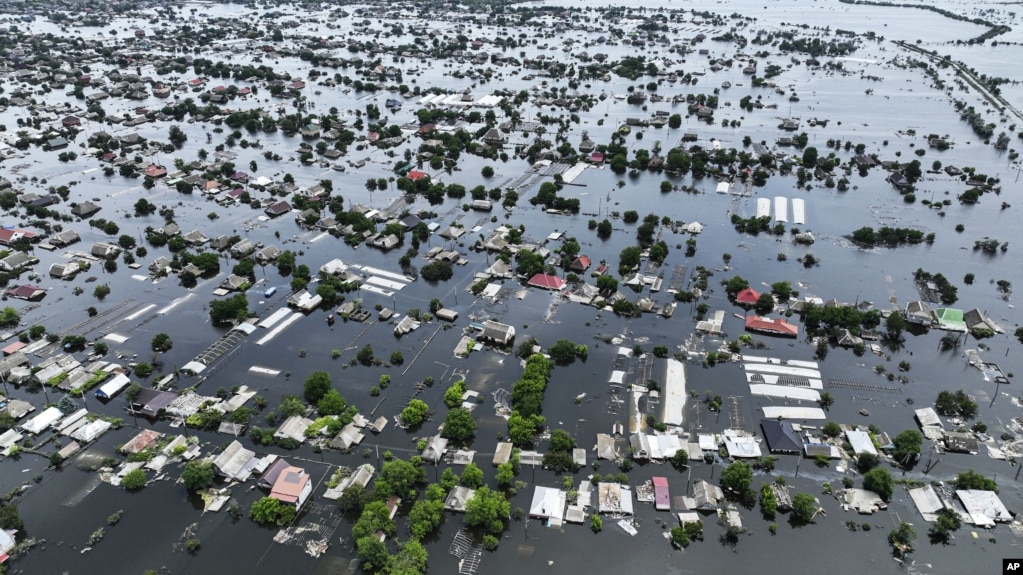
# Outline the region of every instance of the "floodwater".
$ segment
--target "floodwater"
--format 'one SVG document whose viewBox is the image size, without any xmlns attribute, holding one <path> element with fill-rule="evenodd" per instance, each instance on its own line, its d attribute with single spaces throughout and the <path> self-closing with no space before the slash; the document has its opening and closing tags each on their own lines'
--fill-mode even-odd
<svg viewBox="0 0 1023 575">
<path fill-rule="evenodd" d="M 588 220 L 631 209 L 704 225 L 694 258 L 683 257 L 686 235 L 663 231 L 670 253 L 663 269 L 668 277 L 675 265 L 714 268 L 708 305 L 727 311 L 725 329 L 730 341 L 743 332 L 718 282 L 740 274 L 758 289 L 785 279 L 804 294 L 893 308 L 918 297 L 911 275 L 918 268 L 945 275 L 960 288 L 958 307 L 984 309 L 1010 333 L 990 339 L 984 357 L 1011 372 L 1021 370 L 1018 343 L 1011 336 L 1020 316 L 993 285 L 999 278 L 1020 284 L 1017 164 L 980 141 L 954 113 L 950 98 L 964 98 L 985 111 L 972 92 L 945 93 L 901 65 L 906 55 L 889 43 L 865 41 L 838 72 L 795 65 L 776 79 L 786 95 L 750 87 L 740 68 L 710 73 L 708 58 L 734 55 L 735 44 L 705 41 L 709 55 L 687 54 L 682 69 L 707 73 L 694 85 L 662 83 L 657 90 L 670 101 L 633 107 L 613 97 L 647 81 L 594 81 L 579 90 L 606 96 L 565 134 L 576 145 L 584 131 L 601 144 L 628 118 L 663 110 L 685 115 L 685 104 L 670 105 L 671 94 L 710 94 L 726 80 L 714 127 L 687 116 L 679 130 L 644 128 L 625 140 L 631 149 L 675 146 L 684 132 L 697 131 L 701 144 L 740 148 L 744 136 L 773 145 L 781 118 L 800 117 L 811 142 L 824 155 L 829 138 L 863 144 L 883 159 L 909 159 L 920 148 L 925 169 L 935 160 L 1001 177 L 1003 193 L 967 207 L 954 199 L 966 186 L 942 174 L 924 174 L 914 205 L 903 202 L 878 169 L 850 176 L 851 190 L 797 189 L 793 177 L 774 176 L 750 198 L 714 194 L 715 181 L 667 177 L 673 184 L 697 187 L 700 195 L 658 191 L 663 174 L 614 175 L 609 169 L 588 169 L 560 194 L 581 201 L 580 216 L 547 215 L 522 198 L 511 216 L 463 212 L 460 200 L 432 206 L 419 199 L 409 210 L 434 210 L 437 223 L 481 226 L 456 243 L 432 237 L 428 245 L 460 249 L 470 263 L 438 286 L 417 280 L 390 297 L 361 291 L 364 307 L 427 308 L 434 297 L 461 314 L 453 329 L 431 322 L 398 340 L 388 324 L 326 323 L 324 310 L 313 312 L 263 346 L 255 343 L 265 329 L 249 337 L 198 389 L 205 394 L 242 384 L 257 388 L 273 407 L 285 394 L 299 394 L 306 374 L 327 369 L 339 391 L 365 414 L 395 416 L 413 393 L 412 384 L 432 375 L 437 382 L 418 396 L 443 414 L 441 395 L 451 382 L 461 377 L 485 398 L 476 411 L 478 464 L 490 474 L 490 453 L 506 422 L 493 414 L 492 391 L 510 388 L 522 370 L 516 357 L 486 349 L 459 360 L 451 354 L 468 320 L 499 319 L 548 346 L 563 337 L 590 346 L 587 361 L 555 369 L 544 403 L 548 426 L 566 428 L 585 449 L 624 415 L 608 412 L 607 384 L 619 336 L 626 347 L 666 345 L 674 350 L 692 333 L 691 307 L 681 305 L 672 320 L 649 315 L 628 321 L 533 290 L 490 305 L 465 290 L 492 259 L 467 249 L 501 223 L 526 226 L 526 235 L 540 240 L 556 229 L 579 239 L 583 252 L 614 267 L 621 249 L 634 244 L 635 227 L 615 218 L 612 237 L 601 241 L 587 227 Z M 11 566 L 13 572 L 132 573 L 165 568 L 168 573 L 238 572 L 345 573 L 354 554 L 346 519 L 318 496 L 334 466 L 376 462 L 378 449 L 407 458 L 419 437 L 432 434 L 442 415 L 410 434 L 392 426 L 350 454 L 262 448 L 305 466 L 319 484 L 302 521 L 325 525 L 331 548 L 316 560 L 295 545 L 273 543 L 274 531 L 202 509 L 178 484 L 176 466 L 136 495 L 99 483 L 73 459 L 59 472 L 43 471 L 46 461 L 31 455 L 0 462 L 0 490 L 29 486 L 18 502 L 28 535 L 42 543 Z M 791 528 L 782 518 L 773 537 L 755 509 L 742 512 L 747 532 L 734 548 L 718 542 L 721 529 L 708 517 L 705 539 L 679 554 L 660 535 L 675 521 L 637 502 L 638 536 L 631 537 L 609 520 L 599 535 L 583 526 L 546 529 L 539 521 L 511 522 L 498 551 L 484 555 L 480 573 L 657 571 L 669 573 L 748 572 L 765 567 L 804 573 L 824 564 L 833 573 L 905 572 L 888 554 L 887 531 L 901 520 L 918 527 L 914 573 L 994 572 L 1003 557 L 1018 555 L 1018 538 L 1004 525 L 990 533 L 963 528 L 949 547 L 928 545 L 925 525 L 901 488 L 889 510 L 868 518 L 842 511 L 833 497 L 821 494 L 822 481 L 840 484 L 840 472 L 781 456 L 777 471 L 795 490 L 818 494 L 828 515 L 810 526 Z M 127 235 L 164 224 L 160 216 L 124 219 L 138 197 L 172 209 L 181 229 L 239 235 L 294 251 L 312 270 L 333 257 L 398 273 L 402 248 L 388 254 L 299 229 L 290 215 L 266 223 L 245 206 L 222 207 L 201 197 L 85 171 L 98 166 L 91 158 L 60 165 L 36 150 L 28 158 L 5 161 L 2 176 L 46 179 L 22 184 L 28 191 L 78 181 L 74 198 L 101 198 L 100 217 L 116 220 Z M 113 288 L 105 303 L 90 297 L 94 283 L 42 281 L 50 290 L 42 306 L 25 312 L 23 321 L 61 331 L 84 321 L 87 305 L 103 311 L 133 297 L 134 302 L 86 335 L 93 340 L 111 331 L 129 338 L 111 352 L 148 361 L 151 336 L 169 332 L 175 347 L 161 357 L 166 372 L 186 364 L 225 330 L 209 325 L 206 304 L 233 261 L 218 276 L 189 291 L 172 279 L 137 280 L 123 263 L 113 274 L 94 267 L 88 274 Z M 820 366 L 826 378 L 886 385 L 873 366 L 912 363 L 898 394 L 830 390 L 837 400 L 828 417 L 842 423 L 873 423 L 892 434 L 915 427 L 909 404 L 928 406 L 940 389 L 963 389 L 975 396 L 991 435 L 999 437 L 1020 414 L 1013 383 L 998 391 L 955 352 L 938 352 L 939 331 L 907 338 L 891 361 L 834 348 Z M 693 8 L 757 16 L 740 29 L 746 35 L 791 23 L 840 28 L 913 42 L 926 30 L 923 44 L 993 75 L 1011 76 L 1019 46 L 956 46 L 953 41 L 982 33 L 982 28 L 924 12 L 830 2 L 715 3 Z M 399 199 L 397 189 L 368 192 L 365 179 L 387 177 L 396 159 L 374 148 L 350 151 L 347 160 L 368 159 L 365 168 L 340 171 L 295 163 L 297 138 L 260 133 L 258 149 L 229 148 L 237 168 L 276 179 L 290 172 L 301 187 L 328 177 L 346 201 L 384 207 Z M 809 249 L 783 237 L 737 235 L 728 214 L 754 215 L 757 197 L 805 198 L 808 225 L 818 239 Z M 705 367 L 693 360 L 686 365 L 689 390 L 737 398 L 744 428 L 756 431 L 764 398 L 750 397 L 740 366 Z M 409 84 L 486 94 L 495 89 L 529 90 L 544 81 L 507 66 L 489 83 L 453 78 L 451 62 L 423 62 Z M 1018 468 L 982 455 L 944 455 L 930 476 L 911 471 L 913 479 L 946 480 L 969 467 L 996 478 L 1008 508 L 1020 510 L 1023 496 L 1013 478 Z M 911 227 L 937 234 L 935 243 L 891 249 L 858 250 L 842 238 L 861 225 Z M 495 178 L 480 178 L 485 161 L 464 153 L 454 173 L 431 172 L 436 180 L 491 187 L 517 178 L 529 168 L 524 161 L 494 162 Z M 324 87 L 320 95 L 308 94 L 313 114 L 336 106 L 349 121 L 370 102 L 381 106 L 390 93 L 358 94 Z M 255 270 L 259 285 L 249 291 L 250 309 L 268 313 L 283 306 L 289 281 L 269 266 Z M 723 466 L 696 463 L 690 477 L 656 465 L 636 466 L 628 475 L 634 485 L 654 475 L 668 475 L 673 494 L 684 493 L 689 479 L 715 479 Z M 462 518 L 450 513 L 440 533 L 428 542 L 431 573 L 455 573 L 458 559 L 446 552 Z M 186 124 L 187 144 L 179 153 L 151 158 L 164 166 L 213 148 L 223 136 L 200 124 Z M 89 456 L 109 456 L 140 426 L 175 434 L 184 430 L 129 418 L 125 429 L 110 433 L 86 451 Z M 787 359 L 810 359 L 814 349 L 805 342 L 765 339 L 770 349 L 754 353 Z M 397 367 L 346 367 L 367 342 L 382 359 L 400 350 L 406 362 Z M 973 241 L 987 236 L 1010 242 L 1009 251 L 988 257 L 972 249 Z M 561 478 L 541 469 L 524 468 L 519 478 L 532 485 L 560 485 Z M 719 431 L 729 425 L 729 412 L 716 419 L 686 419 L 691 431 Z M 559 58 L 561 36 L 551 31 L 547 51 L 531 44 L 513 51 Z M 681 24 L 678 36 L 715 35 L 726 29 L 700 22 Z M 249 483 L 233 487 L 233 498 L 245 509 L 263 494 Z M 175 546 L 193 524 L 203 549 L 192 556 Z M 737 101 L 748 93 L 778 107 L 742 113 Z M 926 147 L 926 133 L 945 135 L 956 145 L 942 153 Z M 199 432 L 206 453 L 215 453 L 232 438 Z M 74 224 L 86 247 L 109 237 L 83 224 Z M 123 399 L 104 405 L 88 396 L 89 409 L 123 416 Z M 146 124 L 137 129 L 146 138 L 166 139 L 167 124 Z M 311 34 L 340 35 L 354 16 L 327 27 L 310 26 Z M 309 64 L 283 58 L 272 65 L 305 76 Z M 415 99 L 391 116 L 397 124 L 415 120 Z M 591 46 L 615 58 L 636 50 L 628 45 Z M 563 33 L 593 43 L 602 33 L 596 20 L 593 30 Z M 105 526 L 105 539 L 83 554 L 90 532 Z M 564 113 L 527 104 L 522 118 Z M 270 105 L 269 95 L 231 103 L 242 108 Z M 38 251 L 40 272 L 65 255 Z M 384 373 L 393 383 L 377 398 L 368 393 Z M 1023 104 L 1020 88 L 1005 85 L 1003 93 L 1014 106 Z M 212 16 L 238 15 L 239 6 L 211 5 Z M 822 263 L 807 270 L 796 259 L 811 251 Z M 529 487 L 512 499 L 512 508 L 529 508 Z M 846 519 L 875 525 L 869 532 L 846 530 Z M 128 111 L 137 104 L 105 102 L 110 114 Z M 18 109 L 0 113 L 0 123 L 15 125 Z M 105 517 L 123 508 L 122 521 L 108 528 Z M 959 2 L 950 7 L 974 16 L 975 4 Z M 156 308 L 129 321 L 129 311 L 151 304 Z M 281 371 L 273 377 L 250 371 L 252 365 Z M 648 57 L 680 59 L 655 46 Z M 1019 41 L 1021 27 L 1017 23 L 1004 41 Z M 940 211 L 921 202 L 953 200 Z M 399 519 L 398 540 L 407 538 L 407 521 Z M 809 127 L 806 120 L 829 119 L 828 127 Z M 280 163 L 263 159 L 267 150 L 285 157 Z M 124 31 L 145 23 L 140 20 L 117 23 Z M 271 285 L 280 288 L 268 302 L 261 295 Z M 973 286 L 961 283 L 964 273 L 977 274 Z M 54 25 L 35 23 L 42 32 L 59 32 Z M 739 120 L 740 127 L 723 127 L 719 119 Z M 666 304 L 671 296 L 664 290 L 652 298 Z M 145 264 L 167 249 L 150 249 Z M 86 134 L 108 126 L 87 123 Z M 788 55 L 765 59 L 787 65 Z M 40 98 L 64 101 L 56 91 Z M 511 144 L 528 141 L 513 131 Z M 605 460 L 596 473 L 614 468 Z M 708 350 L 724 340 L 707 339 Z"/>
</svg>

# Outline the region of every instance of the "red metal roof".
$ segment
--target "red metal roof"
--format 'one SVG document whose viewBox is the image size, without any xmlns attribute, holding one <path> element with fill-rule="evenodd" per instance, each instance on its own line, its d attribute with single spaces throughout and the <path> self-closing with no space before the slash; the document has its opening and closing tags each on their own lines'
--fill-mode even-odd
<svg viewBox="0 0 1023 575">
<path fill-rule="evenodd" d="M 540 273 L 538 273 L 531 277 L 527 282 L 530 286 L 553 290 L 561 290 L 565 285 L 565 281 L 558 277 Z"/>
<path fill-rule="evenodd" d="M 408 172 L 407 177 L 410 180 L 415 181 L 424 178 L 429 176 L 424 172 L 416 170 L 412 170 Z"/>
<path fill-rule="evenodd" d="M 584 271 L 588 269 L 592 262 L 588 256 L 582 255 L 577 257 L 575 261 L 573 262 L 572 267 L 578 268 Z"/>
<path fill-rule="evenodd" d="M 736 296 L 736 302 L 744 304 L 755 304 L 761 295 L 755 290 L 749 287 L 747 287 L 739 292 Z"/>
<path fill-rule="evenodd" d="M 659 510 L 670 510 L 670 499 L 667 479 L 664 477 L 653 477 L 652 479 L 655 495 L 655 508 Z"/>
<path fill-rule="evenodd" d="M 797 325 L 790 324 L 782 318 L 771 319 L 753 315 L 745 318 L 745 326 L 747 330 L 755 331 L 793 337 L 798 335 L 799 329 Z"/>
</svg>

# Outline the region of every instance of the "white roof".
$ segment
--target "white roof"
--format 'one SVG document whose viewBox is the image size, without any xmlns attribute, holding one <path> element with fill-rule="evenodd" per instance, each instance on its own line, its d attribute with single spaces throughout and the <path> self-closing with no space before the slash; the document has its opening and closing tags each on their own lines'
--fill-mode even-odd
<svg viewBox="0 0 1023 575">
<path fill-rule="evenodd" d="M 96 419 L 90 423 L 79 428 L 71 434 L 72 438 L 84 443 L 92 441 L 107 431 L 113 425 L 109 422 L 101 419 Z"/>
<path fill-rule="evenodd" d="M 95 393 L 96 396 L 102 398 L 111 398 L 123 389 L 129 386 L 131 382 L 129 378 L 123 374 L 117 374 L 110 380 L 99 388 Z"/>
<path fill-rule="evenodd" d="M 743 458 L 756 458 L 762 455 L 759 444 L 754 437 L 750 436 L 730 437 L 726 436 L 725 441 L 726 448 L 730 457 Z"/>
<path fill-rule="evenodd" d="M 1011 515 L 995 492 L 982 490 L 957 490 L 956 493 L 967 512 L 972 523 L 978 526 L 994 526 L 995 522 L 1009 522 L 1013 520 Z"/>
<path fill-rule="evenodd" d="M 821 398 L 819 392 L 813 389 L 773 384 L 759 384 L 751 383 L 749 387 L 752 395 L 758 395 L 810 401 L 817 401 Z"/>
<path fill-rule="evenodd" d="M 22 430 L 33 435 L 40 433 L 48 427 L 62 418 L 63 414 L 60 409 L 54 407 L 50 407 L 45 410 L 34 417 L 22 426 Z"/>
<path fill-rule="evenodd" d="M 920 512 L 924 520 L 931 522 L 936 521 L 938 512 L 944 508 L 944 505 L 931 484 L 916 488 L 909 489 L 909 494 Z"/>
<path fill-rule="evenodd" d="M 663 399 L 664 412 L 662 421 L 667 425 L 682 425 L 685 408 L 688 395 L 686 391 L 687 382 L 684 364 L 676 359 L 669 359 L 667 363 Z"/>
<path fill-rule="evenodd" d="M 714 435 L 710 434 L 698 434 L 698 439 L 699 445 L 701 450 L 706 451 L 713 451 L 717 450 L 717 439 Z"/>
<path fill-rule="evenodd" d="M 786 419 L 823 420 L 827 419 L 825 412 L 821 408 L 807 407 L 783 406 L 765 406 L 763 409 L 765 418 L 770 419 L 775 419 L 779 418 Z"/>
<path fill-rule="evenodd" d="M 567 496 L 564 491 L 550 487 L 536 486 L 530 507 L 530 516 L 546 518 L 551 518 L 562 519 L 564 515 L 564 509 L 566 504 Z"/>
<path fill-rule="evenodd" d="M 932 426 L 939 427 L 944 427 L 936 411 L 932 407 L 928 407 L 915 410 L 915 414 L 918 421 L 922 427 Z"/>
<path fill-rule="evenodd" d="M 863 431 L 853 430 L 847 430 L 846 435 L 847 439 L 852 446 L 854 453 L 858 454 L 863 453 L 868 453 L 876 456 L 878 453 L 870 437 L 869 433 Z"/>
<path fill-rule="evenodd" d="M 620 370 L 614 370 L 611 375 L 609 379 L 609 383 L 623 384 L 624 380 L 625 372 Z"/>
</svg>

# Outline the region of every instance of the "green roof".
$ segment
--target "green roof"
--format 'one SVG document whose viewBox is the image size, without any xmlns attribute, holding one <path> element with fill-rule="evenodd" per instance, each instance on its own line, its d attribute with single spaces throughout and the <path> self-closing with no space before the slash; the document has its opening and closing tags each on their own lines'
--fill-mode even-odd
<svg viewBox="0 0 1023 575">
<path fill-rule="evenodd" d="M 947 308 L 938 308 L 935 313 L 938 319 L 939 328 L 950 329 L 964 331 L 966 330 L 966 324 L 964 320 L 962 310 Z"/>
</svg>

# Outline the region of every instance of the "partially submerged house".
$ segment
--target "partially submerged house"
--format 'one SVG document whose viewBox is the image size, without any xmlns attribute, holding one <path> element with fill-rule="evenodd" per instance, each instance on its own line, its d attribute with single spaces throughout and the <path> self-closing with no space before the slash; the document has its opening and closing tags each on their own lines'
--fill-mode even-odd
<svg viewBox="0 0 1023 575">
<path fill-rule="evenodd" d="M 515 339 L 515 329 L 513 326 L 490 320 L 483 323 L 483 331 L 479 338 L 492 342 L 496 345 L 507 346 Z"/>
<path fill-rule="evenodd" d="M 797 337 L 799 333 L 799 329 L 798 325 L 788 323 L 784 318 L 777 318 L 773 319 L 752 315 L 745 318 L 745 329 L 752 332 L 785 337 Z"/>
<path fill-rule="evenodd" d="M 598 483 L 597 487 L 598 497 L 598 512 L 602 514 L 625 515 L 629 516 L 633 515 L 634 511 L 632 496 L 632 491 L 629 486 L 616 483 Z"/>
<path fill-rule="evenodd" d="M 803 441 L 795 429 L 790 421 L 770 419 L 763 419 L 761 422 L 761 428 L 770 453 L 791 454 L 800 454 L 803 449 Z"/>
<path fill-rule="evenodd" d="M 312 492 L 312 483 L 309 475 L 304 469 L 290 466 L 282 470 L 273 486 L 269 496 L 282 502 L 300 508 Z"/>
<path fill-rule="evenodd" d="M 691 509 L 706 511 L 713 511 L 717 510 L 724 499 L 724 494 L 721 488 L 704 480 L 697 480 L 693 486 L 693 504 Z"/>
<path fill-rule="evenodd" d="M 212 462 L 214 470 L 220 475 L 229 480 L 245 481 L 252 473 L 256 465 L 255 452 L 245 449 L 239 441 L 234 440 Z"/>
</svg>

